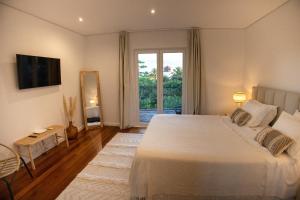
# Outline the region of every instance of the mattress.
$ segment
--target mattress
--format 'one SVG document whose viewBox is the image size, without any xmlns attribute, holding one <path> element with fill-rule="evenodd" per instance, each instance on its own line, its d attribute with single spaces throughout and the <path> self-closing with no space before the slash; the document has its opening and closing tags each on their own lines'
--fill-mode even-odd
<svg viewBox="0 0 300 200">
<path fill-rule="evenodd" d="M 299 171 L 300 167 L 298 161 L 292 159 L 284 154 L 276 158 L 271 155 L 266 149 L 258 145 L 254 140 L 254 138 L 259 129 L 251 129 L 247 127 L 239 127 L 231 123 L 228 117 L 215 116 L 167 115 L 157 115 L 151 121 L 143 139 L 137 150 L 131 169 L 130 178 L 130 190 L 132 199 L 170 199 L 174 200 L 193 199 L 289 199 L 295 197 L 298 185 Z"/>
</svg>

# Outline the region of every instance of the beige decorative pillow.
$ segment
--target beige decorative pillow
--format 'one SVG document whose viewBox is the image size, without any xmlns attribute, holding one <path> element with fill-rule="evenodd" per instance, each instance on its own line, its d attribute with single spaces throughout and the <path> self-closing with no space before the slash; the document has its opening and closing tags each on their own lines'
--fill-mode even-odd
<svg viewBox="0 0 300 200">
<path fill-rule="evenodd" d="M 274 129 L 270 127 L 266 127 L 259 132 L 257 134 L 255 138 L 255 139 L 258 143 L 262 145 L 263 143 L 263 141 L 266 135 L 270 132 L 274 130 Z"/>
<path fill-rule="evenodd" d="M 249 120 L 251 119 L 251 115 L 247 112 L 239 108 L 237 108 L 231 116 L 232 122 L 237 124 L 238 126 L 242 126 L 246 125 Z"/>
<path fill-rule="evenodd" d="M 278 131 L 270 127 L 266 127 L 266 128 L 259 132 L 255 138 L 255 140 L 259 142 L 262 146 L 266 147 L 273 156 L 277 156 L 279 155 L 290 147 L 294 142 L 294 140 L 285 135 Z"/>
<path fill-rule="evenodd" d="M 237 114 L 243 111 L 242 109 L 238 108 L 231 114 L 231 116 L 230 117 L 232 121 L 233 123 L 234 121 L 234 119 Z"/>
</svg>

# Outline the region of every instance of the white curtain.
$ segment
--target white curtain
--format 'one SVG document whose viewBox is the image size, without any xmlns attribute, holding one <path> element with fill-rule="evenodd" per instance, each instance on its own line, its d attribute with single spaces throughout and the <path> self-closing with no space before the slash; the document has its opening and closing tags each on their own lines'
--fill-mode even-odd
<svg viewBox="0 0 300 200">
<path fill-rule="evenodd" d="M 203 66 L 201 64 L 201 39 L 200 28 L 193 28 L 188 31 L 188 48 L 189 58 L 186 73 L 187 71 L 186 83 L 187 81 L 187 94 L 186 109 L 185 113 L 190 114 L 205 114 L 205 110 L 206 105 L 205 98 L 205 79 L 204 75 L 205 75 Z"/>
<path fill-rule="evenodd" d="M 123 129 L 128 128 L 129 126 L 130 95 L 130 90 L 129 86 L 130 82 L 130 78 L 129 59 L 129 33 L 125 31 L 121 31 L 119 35 L 119 95 L 120 101 L 119 99 L 120 107 L 120 128 Z"/>
</svg>

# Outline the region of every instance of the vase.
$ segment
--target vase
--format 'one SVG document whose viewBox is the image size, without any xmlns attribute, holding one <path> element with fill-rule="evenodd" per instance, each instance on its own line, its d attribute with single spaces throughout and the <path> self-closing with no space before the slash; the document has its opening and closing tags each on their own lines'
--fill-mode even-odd
<svg viewBox="0 0 300 200">
<path fill-rule="evenodd" d="M 66 130 L 68 138 L 69 139 L 76 139 L 78 136 L 78 128 L 72 124 L 72 120 L 71 122 L 70 120 L 68 128 Z"/>
</svg>

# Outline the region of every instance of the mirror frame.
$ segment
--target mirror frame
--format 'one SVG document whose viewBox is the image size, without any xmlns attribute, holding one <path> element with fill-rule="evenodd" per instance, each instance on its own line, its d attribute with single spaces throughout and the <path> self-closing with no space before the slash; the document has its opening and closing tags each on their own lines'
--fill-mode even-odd
<svg viewBox="0 0 300 200">
<path fill-rule="evenodd" d="M 83 115 L 85 130 L 88 130 L 92 128 L 98 127 L 100 126 L 102 129 L 104 126 L 103 119 L 103 112 L 101 98 L 100 87 L 100 83 L 99 72 L 97 71 L 80 71 L 80 81 L 81 95 L 82 105 Z M 88 126 L 87 121 L 86 103 L 85 90 L 84 78 L 86 74 L 94 74 L 96 75 L 97 89 L 98 101 L 99 111 L 100 121 L 100 125 L 93 126 Z"/>
</svg>

